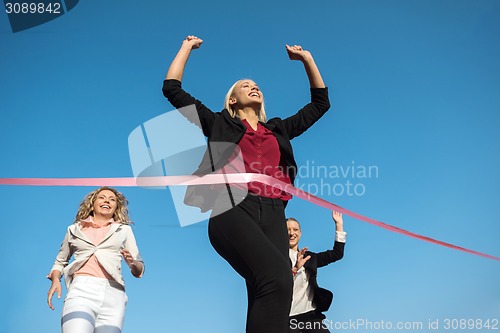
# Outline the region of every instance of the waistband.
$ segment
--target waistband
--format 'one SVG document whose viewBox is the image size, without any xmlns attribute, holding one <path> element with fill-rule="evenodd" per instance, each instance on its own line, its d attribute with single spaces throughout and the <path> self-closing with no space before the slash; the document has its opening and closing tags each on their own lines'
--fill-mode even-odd
<svg viewBox="0 0 500 333">
<path fill-rule="evenodd" d="M 76 275 L 73 279 L 71 283 L 85 283 L 97 285 L 102 286 L 109 286 L 122 291 L 126 291 L 123 285 L 114 280 L 110 280 L 103 278 L 98 277 L 81 275 Z"/>
<path fill-rule="evenodd" d="M 250 192 L 248 192 L 248 194 L 245 199 L 265 204 L 277 205 L 277 204 L 281 205 L 285 205 L 285 203 L 287 202 L 277 198 L 272 198 L 260 196 Z"/>
</svg>

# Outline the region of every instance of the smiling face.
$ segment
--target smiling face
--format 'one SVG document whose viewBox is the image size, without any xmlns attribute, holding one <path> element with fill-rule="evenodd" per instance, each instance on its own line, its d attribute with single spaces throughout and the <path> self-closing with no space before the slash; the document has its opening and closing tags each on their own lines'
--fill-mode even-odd
<svg viewBox="0 0 500 333">
<path fill-rule="evenodd" d="M 229 103 L 233 109 L 242 109 L 246 107 L 252 107 L 257 110 L 260 110 L 263 102 L 263 96 L 259 88 L 256 83 L 251 80 L 240 80 L 235 86 L 229 99 Z"/>
<path fill-rule="evenodd" d="M 294 250 L 298 251 L 298 244 L 301 237 L 301 231 L 299 223 L 297 221 L 290 219 L 287 220 L 287 225 L 289 240 L 289 247 Z"/>
<path fill-rule="evenodd" d="M 112 218 L 117 208 L 117 198 L 114 192 L 110 190 L 101 190 L 97 195 L 95 200 L 93 204 L 93 208 L 94 216 L 99 215 L 103 216 L 107 218 Z"/>
</svg>

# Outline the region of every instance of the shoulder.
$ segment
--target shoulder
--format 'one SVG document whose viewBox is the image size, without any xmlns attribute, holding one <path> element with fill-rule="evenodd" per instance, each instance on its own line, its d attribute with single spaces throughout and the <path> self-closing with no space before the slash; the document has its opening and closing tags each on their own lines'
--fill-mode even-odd
<svg viewBox="0 0 500 333">
<path fill-rule="evenodd" d="M 284 120 L 278 117 L 273 117 L 275 118 L 268 119 L 266 123 L 267 124 L 275 124 L 280 123 Z"/>
<path fill-rule="evenodd" d="M 277 128 L 279 128 L 282 132 L 284 128 L 283 121 L 283 119 L 276 117 L 274 118 L 272 118 L 266 121 L 266 123 L 263 123 L 263 126 L 272 131 L 273 131 Z"/>
<path fill-rule="evenodd" d="M 116 231 L 120 231 L 125 233 L 125 234 L 129 235 L 133 234 L 133 232 L 132 225 L 128 224 L 119 224 L 117 228 L 116 227 Z"/>
<path fill-rule="evenodd" d="M 128 231 L 132 231 L 132 226 L 129 224 L 127 224 L 117 223 L 119 229 L 125 230 Z"/>
<path fill-rule="evenodd" d="M 72 224 L 67 227 L 66 231 L 69 232 L 74 232 L 78 227 L 78 222 L 77 224 L 76 222 Z"/>
</svg>

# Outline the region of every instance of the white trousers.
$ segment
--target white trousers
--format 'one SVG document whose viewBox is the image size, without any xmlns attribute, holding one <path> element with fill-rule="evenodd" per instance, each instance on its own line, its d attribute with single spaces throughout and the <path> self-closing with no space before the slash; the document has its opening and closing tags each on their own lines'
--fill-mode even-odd
<svg viewBox="0 0 500 333">
<path fill-rule="evenodd" d="M 126 304 L 128 299 L 125 293 L 119 284 L 105 279 L 87 276 L 76 276 L 72 281 L 65 299 L 61 321 L 62 333 L 121 333 L 123 325 Z"/>
</svg>

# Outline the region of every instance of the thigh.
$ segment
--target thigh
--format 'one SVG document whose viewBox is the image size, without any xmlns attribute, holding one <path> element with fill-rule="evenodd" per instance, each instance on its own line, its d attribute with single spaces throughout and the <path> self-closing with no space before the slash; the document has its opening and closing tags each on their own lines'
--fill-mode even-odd
<svg viewBox="0 0 500 333">
<path fill-rule="evenodd" d="M 61 325 L 62 333 L 93 333 L 94 329 L 95 317 L 89 312 L 87 308 L 79 308 L 77 307 L 71 312 L 64 315 L 61 320 Z"/>
<path fill-rule="evenodd" d="M 61 323 L 62 333 L 93 333 L 94 331 L 96 316 L 96 311 L 95 300 L 88 297 L 88 290 L 86 290 L 86 286 L 75 283 L 70 288 L 64 302 Z"/>
<path fill-rule="evenodd" d="M 284 256 L 273 242 L 275 240 L 267 235 L 268 230 L 264 228 L 261 222 L 261 208 L 259 203 L 248 200 L 244 200 L 241 204 L 221 214 L 211 218 L 209 224 L 209 237 L 213 247 L 223 258 L 227 260 L 236 271 L 246 279 L 252 279 L 262 274 L 278 271 L 283 272 L 289 269 L 288 255 Z"/>
<path fill-rule="evenodd" d="M 123 327 L 123 324 L 126 306 L 128 298 L 124 291 L 118 289 L 107 285 L 104 297 L 104 301 L 96 319 L 95 328 L 95 333 L 120 333 Z"/>
<path fill-rule="evenodd" d="M 269 240 L 276 248 L 281 255 L 285 257 L 288 262 L 289 258 L 289 241 L 283 202 L 272 202 L 274 203 L 266 202 L 262 203 L 261 208 L 261 218 L 259 222 L 262 230 Z"/>
</svg>

